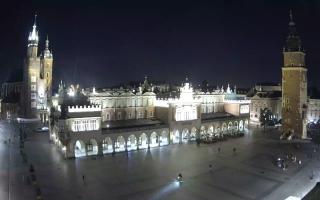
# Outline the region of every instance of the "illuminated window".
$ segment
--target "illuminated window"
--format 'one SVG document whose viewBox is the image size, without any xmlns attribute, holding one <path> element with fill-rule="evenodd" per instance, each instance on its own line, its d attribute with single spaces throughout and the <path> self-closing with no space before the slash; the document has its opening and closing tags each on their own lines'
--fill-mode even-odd
<svg viewBox="0 0 320 200">
<path fill-rule="evenodd" d="M 176 110 L 176 115 L 175 117 L 176 121 L 181 121 L 192 120 L 197 119 L 197 115 L 196 108 L 195 106 L 181 106 L 183 107 L 178 107 Z"/>
<path fill-rule="evenodd" d="M 35 84 L 31 84 L 31 91 L 36 91 L 36 85 Z"/>
<path fill-rule="evenodd" d="M 31 82 L 34 83 L 36 82 L 36 76 L 31 76 Z"/>
<path fill-rule="evenodd" d="M 36 101 L 31 101 L 31 108 L 36 108 Z"/>
<path fill-rule="evenodd" d="M 36 99 L 36 93 L 31 93 L 31 99 Z"/>
</svg>

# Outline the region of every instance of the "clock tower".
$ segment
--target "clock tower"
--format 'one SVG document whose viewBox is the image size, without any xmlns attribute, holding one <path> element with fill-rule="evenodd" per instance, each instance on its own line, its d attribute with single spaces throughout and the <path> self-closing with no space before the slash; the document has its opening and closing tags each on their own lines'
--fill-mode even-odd
<svg viewBox="0 0 320 200">
<path fill-rule="evenodd" d="M 290 10 L 289 34 L 286 40 L 285 48 L 284 46 L 283 50 L 284 64 L 282 68 L 282 112 L 283 136 L 293 136 L 297 138 L 305 139 L 307 137 L 306 124 L 307 96 L 307 68 L 305 62 L 305 53 L 299 36 L 297 33 L 295 24 L 293 20 L 292 12 Z"/>
</svg>

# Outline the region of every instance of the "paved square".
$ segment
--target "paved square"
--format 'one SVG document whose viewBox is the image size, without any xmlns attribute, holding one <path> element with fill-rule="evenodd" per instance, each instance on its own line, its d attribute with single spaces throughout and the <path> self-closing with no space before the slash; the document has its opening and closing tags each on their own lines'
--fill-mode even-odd
<svg viewBox="0 0 320 200">
<path fill-rule="evenodd" d="M 0 135 L 0 168 L 1 184 L 0 199 L 8 199 L 9 195 L 11 200 L 32 200 L 36 198 L 35 188 L 38 187 L 41 191 L 43 198 L 47 200 L 68 199 L 90 199 L 94 200 L 117 199 L 121 200 L 130 199 L 134 200 L 147 199 L 153 200 L 162 199 L 170 200 L 179 199 L 189 200 L 194 199 L 239 200 L 262 199 L 266 200 L 283 199 L 289 196 L 296 196 L 301 197 L 313 187 L 316 181 L 319 181 L 319 172 L 311 181 L 309 177 L 312 171 L 317 171 L 320 166 L 320 160 L 305 157 L 314 149 L 306 145 L 298 151 L 289 145 L 279 145 L 278 140 L 273 139 L 270 134 L 264 134 L 258 129 L 251 129 L 244 137 L 210 145 L 183 144 L 179 145 L 171 145 L 159 148 L 154 148 L 126 153 L 117 153 L 114 157 L 107 155 L 101 158 L 90 157 L 66 160 L 56 146 L 49 143 L 47 134 L 34 133 L 29 135 L 22 150 L 27 156 L 27 163 L 23 162 L 19 147 L 18 137 L 13 137 L 18 133 L 14 124 L 0 123 L 1 128 Z M 271 158 L 276 157 L 280 153 L 294 153 L 298 158 L 303 160 L 303 165 L 291 165 L 287 171 L 280 170 L 272 163 Z M 36 185 L 32 185 L 28 180 L 30 176 L 29 168 L 30 164 L 34 165 L 36 178 Z M 179 185 L 175 180 L 178 173 L 183 173 L 184 183 Z M 10 135 L 12 139 L 10 145 L 6 144 Z M 233 154 L 232 148 L 237 147 L 237 153 Z M 219 146 L 222 152 L 216 151 Z M 81 179 L 84 174 L 85 180 Z M 214 166 L 210 169 L 209 165 Z"/>
<path fill-rule="evenodd" d="M 269 178 L 250 173 L 244 171 L 226 167 L 225 168 L 217 170 L 216 171 L 203 174 L 197 177 L 198 181 L 203 183 L 217 188 L 230 194 L 240 197 L 244 199 L 259 199 L 259 197 L 263 196 L 281 183 L 275 180 L 269 179 Z"/>
</svg>

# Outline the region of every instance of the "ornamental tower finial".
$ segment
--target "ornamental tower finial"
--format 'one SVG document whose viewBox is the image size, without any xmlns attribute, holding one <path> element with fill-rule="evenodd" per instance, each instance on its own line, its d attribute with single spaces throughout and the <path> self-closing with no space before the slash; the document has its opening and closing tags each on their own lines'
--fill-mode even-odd
<svg viewBox="0 0 320 200">
<path fill-rule="evenodd" d="M 47 37 L 45 44 L 44 57 L 47 58 L 52 58 L 52 53 L 49 49 L 49 43 L 48 34 Z"/>
<path fill-rule="evenodd" d="M 49 44 L 48 35 L 47 35 L 45 47 L 46 50 L 49 49 Z"/>
<path fill-rule="evenodd" d="M 33 27 L 32 32 L 29 33 L 28 42 L 28 46 L 38 46 L 39 37 L 38 34 L 36 23 L 37 16 L 35 13 L 35 17 Z"/>
</svg>

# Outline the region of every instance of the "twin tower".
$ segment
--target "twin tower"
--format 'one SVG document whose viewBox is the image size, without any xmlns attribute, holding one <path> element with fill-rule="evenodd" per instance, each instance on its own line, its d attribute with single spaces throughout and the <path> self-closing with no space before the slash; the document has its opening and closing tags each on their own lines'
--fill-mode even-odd
<svg viewBox="0 0 320 200">
<path fill-rule="evenodd" d="M 36 19 L 35 21 L 32 30 L 29 34 L 28 40 L 27 51 L 27 55 L 25 61 L 23 76 L 24 87 L 23 90 L 24 91 L 21 100 L 22 110 L 26 118 L 37 118 L 44 122 L 48 121 L 48 108 L 50 108 L 51 97 L 52 93 L 52 70 L 53 58 L 52 53 L 49 49 L 49 42 L 48 38 L 46 39 L 44 51 L 38 56 L 39 36 L 36 23 Z"/>
<path fill-rule="evenodd" d="M 305 53 L 299 36 L 297 33 L 295 24 L 293 20 L 292 13 L 290 12 L 289 32 L 283 52 L 284 60 L 284 65 L 282 68 L 282 114 L 283 136 L 288 137 L 294 137 L 303 139 L 307 138 L 306 122 L 307 102 L 307 70 L 305 62 Z"/>
</svg>

